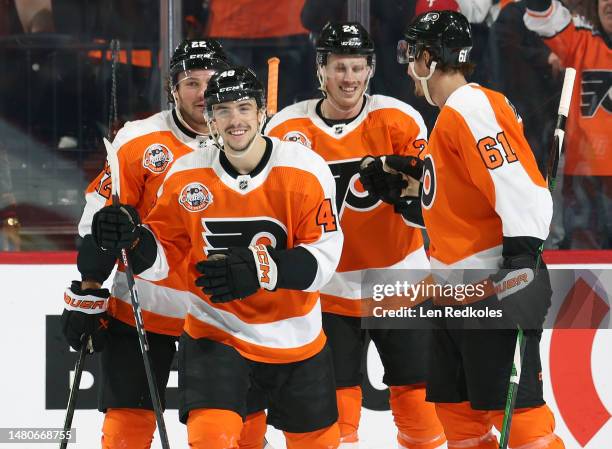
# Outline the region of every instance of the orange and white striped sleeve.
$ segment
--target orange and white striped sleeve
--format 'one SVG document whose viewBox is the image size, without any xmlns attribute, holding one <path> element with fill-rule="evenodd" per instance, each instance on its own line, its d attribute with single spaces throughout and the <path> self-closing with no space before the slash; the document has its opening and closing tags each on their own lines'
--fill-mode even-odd
<svg viewBox="0 0 612 449">
<path fill-rule="evenodd" d="M 277 144 L 283 147 L 280 151 L 284 154 L 280 165 L 288 165 L 300 170 L 307 170 L 310 174 L 304 177 L 303 192 L 306 193 L 300 206 L 300 215 L 298 223 L 294 230 L 295 246 L 306 249 L 316 259 L 317 265 L 316 274 L 308 287 L 302 290 L 309 292 L 317 291 L 329 282 L 336 269 L 340 259 L 344 239 L 337 213 L 335 200 L 336 190 L 335 180 L 327 164 L 324 159 L 311 150 L 296 142 L 281 141 Z"/>
<path fill-rule="evenodd" d="M 523 134 L 521 122 L 508 100 L 502 94 L 477 86 L 467 85 L 453 93 L 440 114 L 436 126 L 447 130 L 454 138 L 453 146 L 459 151 L 459 157 L 463 160 L 472 182 L 480 191 L 501 219 L 503 237 L 530 236 L 545 240 L 549 232 L 549 227 L 552 216 L 552 199 L 545 180 L 539 171 L 535 158 Z"/>
<path fill-rule="evenodd" d="M 578 28 L 586 29 L 593 27 L 586 20 L 578 16 L 572 17 L 571 13 L 562 3 L 557 0 L 549 1 L 527 1 L 527 10 L 523 17 L 526 27 L 530 30 L 535 32 L 542 37 L 544 42 L 561 60 L 564 66 L 574 66 L 576 58 L 581 58 L 577 51 L 580 46 L 580 39 L 587 39 L 588 34 L 578 32 Z"/>
</svg>

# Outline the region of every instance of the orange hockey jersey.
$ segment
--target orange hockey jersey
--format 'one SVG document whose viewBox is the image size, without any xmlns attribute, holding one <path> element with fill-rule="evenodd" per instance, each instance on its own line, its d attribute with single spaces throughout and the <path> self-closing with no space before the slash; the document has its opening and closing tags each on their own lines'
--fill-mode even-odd
<svg viewBox="0 0 612 449">
<path fill-rule="evenodd" d="M 163 111 L 146 119 L 127 123 L 118 133 L 113 142 L 118 154 L 120 170 L 120 202 L 134 206 L 142 218 L 146 217 L 156 200 L 158 190 L 167 172 L 176 159 L 197 149 L 205 150 L 213 143 L 208 137 L 196 135 L 185 128 L 180 122 L 173 111 Z M 137 278 L 136 281 L 146 330 L 153 332 L 172 335 L 181 335 L 188 304 L 184 294 L 161 283 L 152 283 Z M 111 181 L 109 169 L 106 167 L 86 189 L 86 205 L 79 226 L 79 232 L 81 236 L 91 233 L 91 222 L 94 214 L 101 208 L 112 203 L 111 194 Z M 125 275 L 120 266 L 114 279 L 109 305 L 108 313 L 121 321 L 134 325 L 130 296 Z"/>
<path fill-rule="evenodd" d="M 330 283 L 321 289 L 323 311 L 342 315 L 361 316 L 362 282 L 362 277 L 367 269 L 383 268 L 412 269 L 428 269 L 429 265 L 423 246 L 421 231 L 411 226 L 388 204 L 372 198 L 362 187 L 358 173 L 360 160 L 366 155 L 379 156 L 392 154 L 418 156 L 426 147 L 427 131 L 420 114 L 410 106 L 390 97 L 375 95 L 366 97 L 366 104 L 357 118 L 345 125 L 328 126 L 315 111 L 319 100 L 304 101 L 285 108 L 273 117 L 266 127 L 267 133 L 285 140 L 298 141 L 313 149 L 326 160 L 336 180 L 336 206 L 339 212 L 345 239 L 340 264 Z"/>
<path fill-rule="evenodd" d="M 233 346 L 248 359 L 270 363 L 288 363 L 306 359 L 319 352 L 325 343 L 325 336 L 322 330 L 319 290 L 330 278 L 337 266 L 343 240 L 334 203 L 335 189 L 333 178 L 323 159 L 297 143 L 269 139 L 264 158 L 250 175 L 239 175 L 218 149 L 186 155 L 175 163 L 164 181 L 157 201 L 145 223 L 153 232 L 158 242 L 158 252 L 156 262 L 139 276 L 151 280 L 172 279 L 172 273 L 180 273 L 184 278 L 191 304 L 185 323 L 185 331 L 194 338 L 207 338 Z M 280 249 L 288 249 L 301 246 L 316 258 L 318 267 L 315 279 L 306 291 L 279 289 L 274 291 L 260 290 L 245 299 L 215 304 L 194 284 L 198 274 L 194 265 L 209 255 L 229 247 L 246 247 L 261 243 Z"/>
<path fill-rule="evenodd" d="M 572 67 L 576 69 L 576 77 L 567 124 L 565 142 L 565 173 L 572 175 L 612 176 L 612 143 L 610 131 L 612 124 L 612 50 L 601 35 L 579 17 L 572 17 L 570 12 L 558 0 L 554 0 L 547 11 L 539 12 L 528 10 L 524 17 L 526 26 L 540 35 L 553 52 L 557 54 L 565 67 Z"/>
<path fill-rule="evenodd" d="M 422 198 L 423 216 L 430 241 L 430 258 L 432 268 L 498 268 L 501 261 L 503 237 L 530 236 L 545 240 L 548 234 L 552 213 L 552 199 L 543 176 L 539 172 L 535 158 L 524 136 L 522 124 L 513 107 L 502 94 L 472 83 L 459 88 L 451 94 L 441 110 L 426 150 Z"/>
</svg>

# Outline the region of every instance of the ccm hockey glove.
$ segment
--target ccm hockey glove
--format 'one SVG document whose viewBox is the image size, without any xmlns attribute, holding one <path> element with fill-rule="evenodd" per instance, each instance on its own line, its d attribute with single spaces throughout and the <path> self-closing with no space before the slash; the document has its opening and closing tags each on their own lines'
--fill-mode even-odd
<svg viewBox="0 0 612 449">
<path fill-rule="evenodd" d="M 92 344 L 94 352 L 100 352 L 104 347 L 107 339 L 108 319 L 106 312 L 108 299 L 110 296 L 108 289 L 81 289 L 81 281 L 72 281 L 71 285 L 65 292 L 64 297 L 65 307 L 61 317 L 62 331 L 68 343 L 76 350 L 81 349 L 82 341 L 86 342 L 88 337 L 91 337 Z M 84 334 L 85 340 L 81 339 Z"/>
<path fill-rule="evenodd" d="M 94 241 L 99 248 L 110 252 L 115 255 L 119 255 L 122 249 L 129 249 L 134 247 L 138 242 L 141 230 L 141 221 L 138 212 L 131 206 L 122 204 L 118 206 L 107 206 L 99 210 L 94 216 L 92 222 L 92 234 Z"/>
<path fill-rule="evenodd" d="M 260 288 L 258 277 L 258 268 L 255 262 L 254 254 L 250 248 L 233 247 L 228 249 L 226 253 L 212 255 L 206 260 L 196 263 L 196 270 L 202 274 L 195 281 L 196 285 L 201 288 L 205 294 L 210 295 L 211 302 L 222 303 L 245 298 L 257 292 Z"/>
</svg>

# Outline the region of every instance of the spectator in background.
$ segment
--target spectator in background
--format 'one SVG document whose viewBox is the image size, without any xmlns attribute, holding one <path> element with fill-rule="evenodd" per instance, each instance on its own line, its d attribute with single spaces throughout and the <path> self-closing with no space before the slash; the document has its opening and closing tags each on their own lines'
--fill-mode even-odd
<svg viewBox="0 0 612 449">
<path fill-rule="evenodd" d="M 609 128 L 612 123 L 612 50 L 610 46 L 612 31 L 612 0 L 598 0 L 598 15 L 593 18 L 596 24 L 592 25 L 580 17 L 573 17 L 568 9 L 556 0 L 527 0 L 527 11 L 524 17 L 525 25 L 543 38 L 546 45 L 559 56 L 562 66 L 575 68 L 577 73 L 566 131 L 565 143 L 566 153 L 565 158 L 563 196 L 565 204 L 563 208 L 566 234 L 569 248 L 603 249 L 612 247 L 612 147 Z"/>
<path fill-rule="evenodd" d="M 204 32 L 205 36 L 218 40 L 223 46 L 233 63 L 252 68 L 259 79 L 267 80 L 267 60 L 271 57 L 280 57 L 278 103 L 279 109 L 310 96 L 316 84 L 312 70 L 302 70 L 304 62 L 314 60 L 313 48 L 309 40 L 308 30 L 303 27 L 300 21 L 300 14 L 305 0 L 209 0 L 208 13 L 208 21 Z"/>
<path fill-rule="evenodd" d="M 538 163 L 541 173 L 545 175 L 548 157 L 552 142 L 561 85 L 561 66 L 559 57 L 542 42 L 538 35 L 524 27 L 523 16 L 526 10 L 525 3 L 511 1 L 503 4 L 496 21 L 491 27 L 490 39 L 492 78 L 492 82 L 512 103 L 523 120 L 524 132 Z M 546 246 L 557 249 L 564 236 L 561 208 L 556 207 L 551 225 L 551 231 Z M 554 194 L 561 196 L 560 184 Z"/>
<path fill-rule="evenodd" d="M 20 224 L 17 216 L 16 205 L 16 201 L 12 191 L 12 182 L 10 168 L 7 151 L 3 144 L 0 141 L 0 251 L 18 251 L 20 248 L 20 234 L 19 236 Z"/>
</svg>

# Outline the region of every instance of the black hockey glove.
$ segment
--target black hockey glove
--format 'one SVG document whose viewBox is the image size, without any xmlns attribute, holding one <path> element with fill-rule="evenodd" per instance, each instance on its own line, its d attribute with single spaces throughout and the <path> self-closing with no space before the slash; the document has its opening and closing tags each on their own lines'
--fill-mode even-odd
<svg viewBox="0 0 612 449">
<path fill-rule="evenodd" d="M 546 265 L 541 261 L 536 272 L 536 261 L 538 257 L 537 247 L 541 244 L 541 240 L 529 237 L 516 237 L 510 238 L 504 237 L 504 252 L 503 263 L 500 271 L 489 278 L 494 283 L 496 295 L 492 298 L 501 305 L 504 321 L 509 320 L 525 330 L 536 329 L 541 330 L 551 303 L 552 292 L 549 275 Z M 507 249 L 519 246 L 525 251 L 521 253 Z"/>
<path fill-rule="evenodd" d="M 121 205 L 117 206 L 107 206 L 99 210 L 94 216 L 92 222 L 92 234 L 94 241 L 99 248 L 111 252 L 112 254 L 119 255 L 122 249 L 129 249 L 135 246 L 138 240 L 141 230 L 141 221 L 138 212 L 132 206 L 126 205 Z"/>
<path fill-rule="evenodd" d="M 423 172 L 423 162 L 415 156 L 407 156 L 389 155 L 387 156 L 374 158 L 367 156 L 361 160 L 359 172 L 362 184 L 367 191 L 374 196 L 390 204 L 395 204 L 400 201 L 408 184 L 406 179 L 401 175 L 409 176 L 419 182 Z"/>
<path fill-rule="evenodd" d="M 402 189 L 406 187 L 407 183 L 402 178 L 400 174 L 392 174 L 384 170 L 383 161 L 380 157 L 374 158 L 370 156 L 366 156 L 361 160 L 359 173 L 361 182 L 363 186 L 368 192 L 372 196 L 377 199 L 381 199 L 388 203 L 393 204 L 399 200 Z"/>
<path fill-rule="evenodd" d="M 257 292 L 261 287 L 259 280 L 259 272 L 254 253 L 250 248 L 234 247 L 228 249 L 225 254 L 216 254 L 203 261 L 196 263 L 196 270 L 203 274 L 195 280 L 196 285 L 201 288 L 205 294 L 210 295 L 211 302 L 222 303 L 245 298 Z"/>
<path fill-rule="evenodd" d="M 83 340 L 86 344 L 88 339 L 91 336 L 92 348 L 94 352 L 102 351 L 106 343 L 108 327 L 107 304 L 110 294 L 107 289 L 88 289 L 82 290 L 80 281 L 72 281 L 71 285 L 65 292 L 64 297 L 65 307 L 61 317 L 62 332 L 70 346 L 76 350 L 80 350 Z"/>
<path fill-rule="evenodd" d="M 414 227 L 425 228 L 422 212 L 421 202 L 419 198 L 411 198 L 409 199 L 402 199 L 394 204 L 394 212 L 399 214 L 408 222 Z"/>
</svg>

